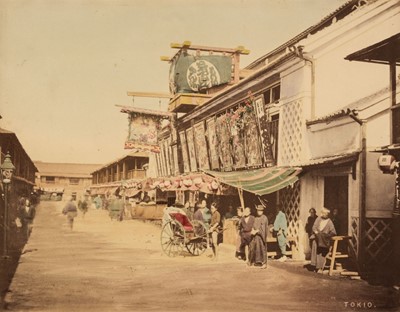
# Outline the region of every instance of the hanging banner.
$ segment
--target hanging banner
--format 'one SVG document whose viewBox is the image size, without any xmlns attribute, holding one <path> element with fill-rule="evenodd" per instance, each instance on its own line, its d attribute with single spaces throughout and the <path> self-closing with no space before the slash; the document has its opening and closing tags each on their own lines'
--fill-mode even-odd
<svg viewBox="0 0 400 312">
<path fill-rule="evenodd" d="M 173 145 L 172 148 L 173 157 L 174 163 L 174 170 L 173 175 L 177 176 L 178 174 L 179 176 L 179 172 L 178 155 L 178 150 L 177 145 Z"/>
<path fill-rule="evenodd" d="M 262 165 L 262 160 L 260 148 L 260 140 L 258 131 L 257 126 L 257 122 L 256 118 L 254 114 L 248 114 L 245 127 L 244 129 L 245 133 L 246 146 L 247 164 L 249 166 L 257 166 Z"/>
<path fill-rule="evenodd" d="M 217 120 L 216 127 L 218 135 L 219 140 L 218 144 L 217 144 L 221 162 L 222 168 L 225 170 L 231 170 L 232 168 L 231 143 L 230 145 L 230 132 L 228 128 L 225 115 L 223 115 L 217 118 Z"/>
<path fill-rule="evenodd" d="M 184 167 L 184 171 L 185 173 L 190 172 L 189 158 L 188 153 L 188 148 L 186 142 L 186 136 L 184 131 L 179 132 L 179 133 L 181 145 L 183 162 Z"/>
<path fill-rule="evenodd" d="M 188 147 L 190 164 L 191 172 L 195 172 L 199 169 L 197 169 L 196 155 L 195 147 L 193 139 L 193 129 L 192 127 L 186 130 L 187 142 Z"/>
<path fill-rule="evenodd" d="M 172 93 L 194 93 L 227 83 L 231 81 L 232 71 L 232 59 L 230 56 L 216 55 L 212 55 L 196 56 L 185 53 L 182 53 L 172 61 L 170 69 L 170 88 Z"/>
<path fill-rule="evenodd" d="M 206 121 L 207 130 L 207 134 L 209 145 L 209 150 L 211 166 L 211 169 L 219 169 L 219 161 L 217 148 L 218 144 L 216 128 L 216 122 L 214 118 L 211 118 Z"/>
<path fill-rule="evenodd" d="M 264 106 L 264 102 L 263 97 L 258 97 L 260 98 L 255 99 L 254 104 L 255 110 L 258 118 L 258 126 L 261 136 L 262 148 L 266 167 L 274 166 L 276 164 L 276 160 L 273 154 L 273 149 L 271 145 L 271 141 L 272 137 L 270 131 L 268 119 L 265 113 Z M 275 138 L 274 144 L 276 140 Z"/>
<path fill-rule="evenodd" d="M 199 166 L 199 169 L 210 169 L 207 147 L 205 137 L 205 131 L 204 122 L 200 122 L 194 126 L 195 142 L 197 150 L 197 154 Z"/>
</svg>

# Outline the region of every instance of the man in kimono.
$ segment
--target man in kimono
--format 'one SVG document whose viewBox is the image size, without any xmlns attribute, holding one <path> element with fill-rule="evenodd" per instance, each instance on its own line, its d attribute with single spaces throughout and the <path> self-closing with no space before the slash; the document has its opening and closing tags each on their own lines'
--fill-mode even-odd
<svg viewBox="0 0 400 312">
<path fill-rule="evenodd" d="M 287 220 L 281 206 L 278 206 L 278 212 L 276 216 L 273 229 L 276 234 L 281 256 L 278 260 L 279 261 L 283 262 L 287 260 L 286 253 L 286 246 L 287 238 L 286 240 L 287 232 Z"/>
<path fill-rule="evenodd" d="M 251 211 L 249 207 L 245 207 L 247 208 L 244 208 L 243 215 L 240 221 L 240 231 L 241 241 L 240 250 L 242 260 L 246 261 L 246 246 L 248 247 L 250 244 L 252 237 L 251 231 L 252 231 L 254 223 L 255 218 L 251 215 Z"/>
<path fill-rule="evenodd" d="M 252 239 L 249 248 L 249 260 L 248 264 L 251 265 L 257 266 L 262 268 L 266 268 L 267 264 L 267 241 L 268 225 L 268 221 L 267 217 L 263 213 L 265 208 L 261 205 L 256 206 L 257 215 L 254 220 L 253 228 L 251 232 L 253 238 Z"/>
<path fill-rule="evenodd" d="M 328 252 L 330 247 L 331 237 L 336 235 L 336 231 L 334 225 L 332 221 L 329 217 L 330 210 L 326 208 L 322 208 L 321 214 L 315 221 L 313 227 L 313 238 L 311 258 L 311 266 L 315 268 L 315 272 L 322 273 L 325 263 Z"/>
</svg>

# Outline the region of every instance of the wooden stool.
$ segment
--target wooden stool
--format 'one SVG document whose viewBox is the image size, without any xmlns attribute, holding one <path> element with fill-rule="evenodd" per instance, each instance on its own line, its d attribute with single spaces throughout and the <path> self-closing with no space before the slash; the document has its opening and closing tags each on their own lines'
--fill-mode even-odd
<svg viewBox="0 0 400 312">
<path fill-rule="evenodd" d="M 349 254 L 341 254 L 343 253 L 337 251 L 339 241 L 342 241 L 347 240 L 351 238 L 351 236 L 333 236 L 332 238 L 333 244 L 330 248 L 330 249 L 326 258 L 330 260 L 329 276 L 332 276 L 336 259 L 341 259 L 350 257 L 347 255 Z"/>
</svg>

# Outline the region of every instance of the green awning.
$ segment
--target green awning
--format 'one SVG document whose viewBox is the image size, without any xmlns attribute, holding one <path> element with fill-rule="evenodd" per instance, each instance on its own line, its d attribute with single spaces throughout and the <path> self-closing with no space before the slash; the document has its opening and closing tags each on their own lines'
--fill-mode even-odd
<svg viewBox="0 0 400 312">
<path fill-rule="evenodd" d="M 270 168 L 266 168 L 229 172 L 220 172 L 208 170 L 204 170 L 204 172 L 216 178 L 218 181 L 226 184 L 255 194 L 260 196 L 272 193 L 291 185 L 298 181 L 298 175 L 301 171 L 301 168 L 285 167 L 272 167 Z"/>
</svg>

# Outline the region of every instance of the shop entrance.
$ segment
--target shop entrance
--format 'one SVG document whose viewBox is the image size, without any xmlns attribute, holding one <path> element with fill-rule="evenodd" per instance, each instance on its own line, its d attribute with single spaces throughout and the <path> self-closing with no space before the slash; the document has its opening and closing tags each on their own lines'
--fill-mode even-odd
<svg viewBox="0 0 400 312">
<path fill-rule="evenodd" d="M 331 212 L 330 216 L 334 224 L 336 229 L 337 235 L 348 235 L 348 176 L 329 176 L 324 178 L 324 207 L 328 208 Z M 338 215 L 334 216 L 334 210 L 337 209 L 337 214 Z"/>
</svg>

